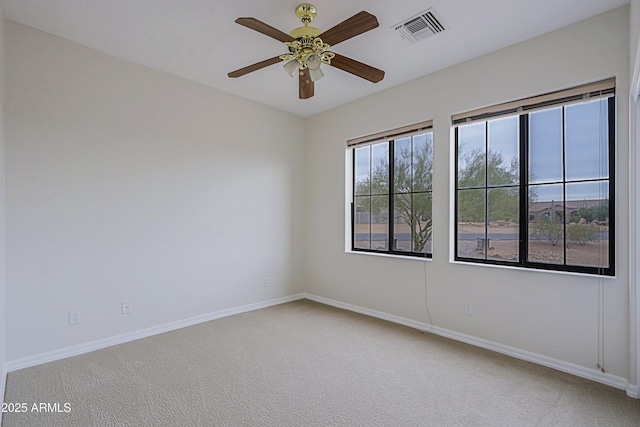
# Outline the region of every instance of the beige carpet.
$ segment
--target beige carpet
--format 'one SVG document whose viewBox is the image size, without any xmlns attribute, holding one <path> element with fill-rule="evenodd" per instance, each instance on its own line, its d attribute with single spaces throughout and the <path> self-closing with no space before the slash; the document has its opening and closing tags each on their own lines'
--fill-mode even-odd
<svg viewBox="0 0 640 427">
<path fill-rule="evenodd" d="M 69 413 L 4 413 L 3 426 L 510 426 L 640 426 L 640 401 L 629 398 L 622 391 L 532 364 L 379 320 L 304 300 L 226 318 L 12 373 L 8 375 L 5 402 L 47 403 L 71 404 Z"/>
</svg>

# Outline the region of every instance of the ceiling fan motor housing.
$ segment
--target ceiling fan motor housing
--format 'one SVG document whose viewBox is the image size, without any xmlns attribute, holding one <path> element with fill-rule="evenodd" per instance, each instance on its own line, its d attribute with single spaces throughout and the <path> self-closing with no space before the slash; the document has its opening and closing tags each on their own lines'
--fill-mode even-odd
<svg viewBox="0 0 640 427">
<path fill-rule="evenodd" d="M 295 9 L 296 16 L 300 19 L 304 26 L 296 28 L 289 33 L 293 38 L 300 39 L 310 39 L 312 40 L 323 32 L 318 28 L 309 26 L 309 23 L 314 19 L 317 14 L 317 10 L 316 7 L 310 4 L 301 4 Z M 304 43 L 303 40 L 300 41 Z"/>
<path fill-rule="evenodd" d="M 316 7 L 311 4 L 301 4 L 297 6 L 295 12 L 297 17 L 306 25 L 310 23 L 315 17 L 317 15 L 317 11 Z"/>
</svg>

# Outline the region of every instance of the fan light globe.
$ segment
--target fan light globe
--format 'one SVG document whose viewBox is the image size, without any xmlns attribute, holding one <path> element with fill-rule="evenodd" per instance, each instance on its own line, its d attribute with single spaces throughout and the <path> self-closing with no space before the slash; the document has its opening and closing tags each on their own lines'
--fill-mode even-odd
<svg viewBox="0 0 640 427">
<path fill-rule="evenodd" d="M 314 82 L 324 77 L 324 74 L 320 68 L 319 67 L 314 69 L 310 68 L 309 69 L 309 75 L 312 81 Z"/>
<path fill-rule="evenodd" d="M 297 74 L 299 68 L 299 64 L 297 60 L 293 59 L 285 63 L 283 67 L 290 76 L 293 77 Z"/>
<path fill-rule="evenodd" d="M 306 63 L 309 69 L 312 70 L 319 69 L 320 66 L 322 62 L 320 56 L 316 54 L 309 54 L 306 59 Z"/>
<path fill-rule="evenodd" d="M 306 63 L 309 70 L 309 75 L 312 81 L 316 81 L 322 78 L 324 74 L 320 68 L 320 66 L 322 63 L 320 56 L 316 54 L 309 54 L 306 59 Z"/>
</svg>

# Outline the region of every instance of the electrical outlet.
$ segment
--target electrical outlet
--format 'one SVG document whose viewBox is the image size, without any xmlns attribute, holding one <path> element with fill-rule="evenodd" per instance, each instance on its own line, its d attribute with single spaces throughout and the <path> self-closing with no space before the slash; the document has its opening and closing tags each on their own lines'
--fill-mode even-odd
<svg viewBox="0 0 640 427">
<path fill-rule="evenodd" d="M 267 276 L 266 275 L 263 279 L 263 287 L 268 287 L 269 285 L 269 277 Z"/>
<path fill-rule="evenodd" d="M 73 311 L 70 311 L 69 314 L 69 325 L 75 325 L 80 323 L 80 312 L 77 310 Z"/>
<path fill-rule="evenodd" d="M 127 314 L 131 313 L 131 301 L 123 301 L 121 305 L 121 313 L 123 314 Z"/>
<path fill-rule="evenodd" d="M 468 303 L 468 302 L 464 304 L 464 314 L 469 316 L 473 315 L 473 308 L 472 303 Z"/>
</svg>

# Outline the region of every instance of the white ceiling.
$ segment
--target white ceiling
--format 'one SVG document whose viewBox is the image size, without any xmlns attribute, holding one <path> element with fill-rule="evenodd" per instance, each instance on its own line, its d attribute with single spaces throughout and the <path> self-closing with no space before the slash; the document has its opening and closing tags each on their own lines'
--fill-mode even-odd
<svg viewBox="0 0 640 427">
<path fill-rule="evenodd" d="M 301 25 L 294 13 L 298 0 L 3 0 L 4 17 L 12 20 L 121 58 L 175 75 L 306 117 L 403 83 L 447 67 L 528 39 L 629 3 L 629 0 L 351 0 L 317 0 L 313 2 L 318 9 L 318 15 L 312 25 L 325 30 L 362 10 L 373 13 L 381 24 L 378 28 L 337 45 L 331 50 L 386 71 L 384 81 L 374 84 L 332 67 L 323 66 L 325 78 L 315 83 L 315 96 L 307 100 L 298 100 L 297 79 L 293 79 L 277 64 L 236 79 L 227 78 L 228 72 L 286 52 L 286 47 L 277 41 L 234 23 L 237 17 L 254 17 L 286 33 Z M 434 7 L 448 27 L 446 31 L 416 44 L 405 41 L 390 27 L 430 7 Z"/>
</svg>

